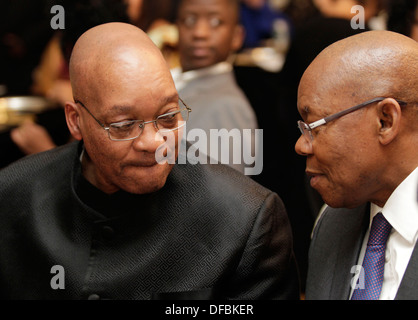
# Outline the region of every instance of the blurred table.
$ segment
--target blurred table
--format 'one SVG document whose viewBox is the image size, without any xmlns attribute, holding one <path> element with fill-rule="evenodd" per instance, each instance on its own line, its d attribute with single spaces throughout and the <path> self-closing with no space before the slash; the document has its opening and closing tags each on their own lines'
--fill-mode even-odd
<svg viewBox="0 0 418 320">
<path fill-rule="evenodd" d="M 268 72 L 277 73 L 282 69 L 285 59 L 285 52 L 278 50 L 273 47 L 269 47 L 265 47 L 249 48 L 242 51 L 236 54 L 234 62 L 234 66 L 245 67 L 257 67 L 262 69 Z"/>
<path fill-rule="evenodd" d="M 58 146 L 66 143 L 70 136 L 66 123 L 64 109 L 55 103 L 42 97 L 32 96 L 14 96 L 12 97 L 0 97 L 0 104 L 0 169 L 17 160 L 25 156 L 13 142 L 10 137 L 10 131 L 24 122 L 28 120 L 33 121 L 44 127 L 51 136 L 53 140 Z"/>
</svg>

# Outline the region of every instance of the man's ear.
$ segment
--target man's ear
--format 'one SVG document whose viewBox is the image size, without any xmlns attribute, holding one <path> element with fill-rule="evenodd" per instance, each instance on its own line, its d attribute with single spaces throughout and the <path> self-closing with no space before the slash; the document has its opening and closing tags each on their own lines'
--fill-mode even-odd
<svg viewBox="0 0 418 320">
<path fill-rule="evenodd" d="M 379 103 L 377 109 L 379 120 L 379 140 L 381 144 L 386 145 L 392 142 L 397 136 L 400 130 L 401 121 L 402 113 L 401 108 L 399 104 L 396 100 L 391 98 L 387 98 Z"/>
<path fill-rule="evenodd" d="M 245 28 L 241 25 L 239 24 L 235 26 L 232 39 L 232 43 L 231 48 L 232 52 L 236 52 L 240 50 L 242 47 L 244 41 L 245 35 Z"/>
<path fill-rule="evenodd" d="M 72 136 L 77 140 L 82 140 L 82 133 L 80 129 L 80 123 L 79 110 L 77 105 L 73 102 L 66 102 L 65 107 L 65 113 L 67 125 L 69 129 Z"/>
</svg>

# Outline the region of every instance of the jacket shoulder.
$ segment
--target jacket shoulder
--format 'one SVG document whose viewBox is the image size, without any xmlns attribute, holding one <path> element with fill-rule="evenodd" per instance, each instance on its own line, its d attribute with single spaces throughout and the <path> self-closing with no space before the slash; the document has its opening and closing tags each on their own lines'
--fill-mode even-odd
<svg viewBox="0 0 418 320">
<path fill-rule="evenodd" d="M 48 181 L 59 178 L 62 173 L 71 171 L 72 165 L 77 149 L 77 143 L 75 142 L 70 144 L 58 147 L 51 150 L 33 155 L 27 156 L 19 160 L 0 170 L 0 176 L 1 186 L 0 190 L 4 191 L 10 187 L 19 185 L 20 186 L 29 185 L 35 183 L 39 183 L 42 181 Z"/>
<path fill-rule="evenodd" d="M 229 193 L 234 194 L 238 191 L 250 190 L 257 195 L 260 193 L 265 194 L 273 192 L 254 180 L 228 165 L 219 163 L 211 164 L 208 156 L 207 163 L 201 163 L 201 159 L 199 157 L 199 162 L 195 164 L 190 163 L 187 158 L 181 159 L 187 163 L 176 164 L 175 169 L 176 172 L 180 172 L 187 173 L 189 183 L 194 183 L 205 182 L 209 187 L 213 187 L 214 189 L 223 193 Z M 215 185 L 219 186 L 215 189 Z"/>
<path fill-rule="evenodd" d="M 176 188 L 182 192 L 188 194 L 193 203 L 199 203 L 204 202 L 208 211 L 216 211 L 222 208 L 231 211 L 231 217 L 242 217 L 249 213 L 256 214 L 263 206 L 268 198 L 274 199 L 275 204 L 285 211 L 282 201 L 278 195 L 247 176 L 227 165 L 219 164 L 192 164 L 189 163 L 185 164 L 176 164 L 173 170 L 172 180 L 176 180 Z"/>
</svg>

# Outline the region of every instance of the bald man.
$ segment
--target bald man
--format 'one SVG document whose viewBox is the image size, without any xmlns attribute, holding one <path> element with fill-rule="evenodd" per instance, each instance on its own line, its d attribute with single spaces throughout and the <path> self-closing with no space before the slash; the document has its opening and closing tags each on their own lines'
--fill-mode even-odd
<svg viewBox="0 0 418 320">
<path fill-rule="evenodd" d="M 78 142 L 21 160 L 0 171 L 0 298 L 15 299 L 280 299 L 298 299 L 298 280 L 292 248 L 292 236 L 285 209 L 279 197 L 228 166 L 189 164 L 178 144 L 190 110 L 179 97 L 162 54 L 141 30 L 129 24 L 109 23 L 88 30 L 77 42 L 71 57 L 70 72 L 74 101 L 66 103 L 65 109 L 68 126 L 73 136 Z M 178 164 L 156 160 L 160 148 L 182 160 Z M 176 143 L 165 145 L 170 139 Z"/>
<path fill-rule="evenodd" d="M 333 44 L 320 53 L 304 73 L 300 83 L 298 95 L 298 108 L 303 120 L 298 122 L 302 134 L 296 144 L 296 152 L 306 157 L 306 172 L 310 179 L 310 185 L 319 192 L 328 206 L 316 224 L 310 248 L 308 276 L 306 294 L 306 299 L 414 299 L 418 297 L 418 251 L 416 244 L 418 233 L 418 204 L 417 200 L 418 178 L 418 128 L 416 121 L 418 114 L 418 44 L 409 38 L 389 31 L 371 31 L 347 38 Z M 377 248 L 373 245 L 379 246 L 380 255 L 371 252 Z M 376 234 L 381 238 L 382 242 L 375 242 Z"/>
</svg>

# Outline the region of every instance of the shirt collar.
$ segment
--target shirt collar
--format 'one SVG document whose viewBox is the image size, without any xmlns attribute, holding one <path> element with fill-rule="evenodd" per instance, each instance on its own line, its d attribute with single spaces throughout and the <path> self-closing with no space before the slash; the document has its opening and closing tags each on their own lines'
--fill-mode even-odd
<svg viewBox="0 0 418 320">
<path fill-rule="evenodd" d="M 418 235 L 418 202 L 417 198 L 418 186 L 418 166 L 395 190 L 388 199 L 383 208 L 380 207 L 372 203 L 370 210 L 371 221 L 378 212 L 381 212 L 394 229 L 406 240 L 410 243 L 413 244 Z"/>
<path fill-rule="evenodd" d="M 180 90 L 191 81 L 195 79 L 210 75 L 214 75 L 226 73 L 232 71 L 232 63 L 226 62 L 221 62 L 209 67 L 183 72 L 180 67 L 172 69 L 171 71 L 177 90 Z"/>
</svg>

